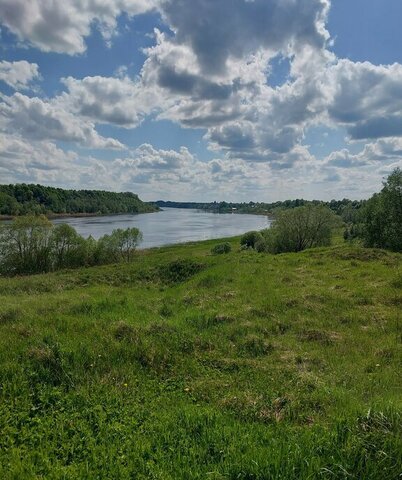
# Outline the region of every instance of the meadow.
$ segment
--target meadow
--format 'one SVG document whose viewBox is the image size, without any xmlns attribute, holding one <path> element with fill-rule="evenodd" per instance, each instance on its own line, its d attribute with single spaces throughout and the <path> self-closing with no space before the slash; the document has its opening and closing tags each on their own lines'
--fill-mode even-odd
<svg viewBox="0 0 402 480">
<path fill-rule="evenodd" d="M 402 331 L 402 254 L 345 244 L 337 238 L 334 246 L 278 255 L 239 250 L 239 238 L 233 238 L 231 254 L 213 255 L 209 251 L 220 241 L 208 241 L 137 252 L 133 262 L 15 278 L 0 278 L 0 479 L 101 479 L 222 480 L 317 479 L 396 480 L 402 473 L 401 385 Z"/>
</svg>

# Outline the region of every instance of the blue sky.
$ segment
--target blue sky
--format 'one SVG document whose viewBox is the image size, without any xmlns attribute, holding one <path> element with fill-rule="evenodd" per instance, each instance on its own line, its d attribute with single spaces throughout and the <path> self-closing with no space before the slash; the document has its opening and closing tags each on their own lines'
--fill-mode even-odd
<svg viewBox="0 0 402 480">
<path fill-rule="evenodd" d="M 272 201 L 290 198 L 364 198 L 379 190 L 384 176 L 402 163 L 402 3 L 398 0 L 302 0 L 287 3 L 280 0 L 131 0 L 95 0 L 84 6 L 70 0 L 50 3 L 46 0 L 0 0 L 0 183 L 31 182 L 71 188 L 97 188 L 138 193 L 143 199 L 257 201 Z"/>
</svg>

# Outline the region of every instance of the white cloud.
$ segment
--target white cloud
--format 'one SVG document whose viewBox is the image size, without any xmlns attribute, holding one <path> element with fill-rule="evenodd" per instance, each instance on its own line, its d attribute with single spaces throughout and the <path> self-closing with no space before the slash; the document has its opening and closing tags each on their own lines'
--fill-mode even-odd
<svg viewBox="0 0 402 480">
<path fill-rule="evenodd" d="M 366 166 L 374 166 L 392 164 L 395 162 L 402 161 L 402 138 L 388 138 L 386 139 L 382 139 L 375 142 L 366 144 L 361 151 L 355 154 L 351 153 L 347 148 L 332 153 L 324 159 L 324 163 L 329 166 L 347 169 Z"/>
<path fill-rule="evenodd" d="M 110 39 L 116 28 L 117 17 L 124 12 L 130 15 L 137 15 L 148 11 L 154 7 L 154 0 L 0 0 L 0 22 L 4 25 L 22 41 L 27 41 L 34 46 L 46 52 L 54 52 L 72 54 L 82 53 L 86 50 L 85 39 L 89 34 L 93 25 L 97 25 L 105 38 Z"/>
<path fill-rule="evenodd" d="M 111 124 L 127 128 L 133 128 L 139 125 L 144 117 L 152 111 L 155 107 L 155 100 L 150 91 L 143 87 L 140 81 L 134 82 L 127 77 L 119 78 L 95 76 L 96 77 L 86 77 L 80 80 L 69 77 L 62 80 L 67 87 L 68 93 L 63 94 L 59 102 L 64 104 L 65 108 L 82 117 L 89 119 L 94 122 Z"/>
<path fill-rule="evenodd" d="M 151 144 L 143 144 L 132 152 L 131 158 L 126 160 L 126 164 L 133 166 L 134 165 L 140 169 L 163 170 L 180 170 L 188 167 L 195 162 L 195 158 L 186 147 L 181 147 L 179 151 L 171 150 L 155 149 Z"/>
<path fill-rule="evenodd" d="M 84 122 L 78 116 L 74 116 L 55 101 L 45 101 L 36 97 L 32 98 L 16 92 L 12 97 L 2 96 L 3 102 L 0 103 L 0 127 L 4 131 L 8 132 L 12 134 L 17 133 L 27 138 L 35 140 L 57 140 L 77 143 L 81 145 L 93 148 L 106 148 L 117 149 L 124 148 L 120 142 L 112 138 L 105 138 L 98 134 L 94 126 L 91 122 Z"/>
<path fill-rule="evenodd" d="M 356 63 L 346 59 L 341 60 L 331 67 L 324 73 L 322 81 L 328 97 L 328 116 L 332 121 L 345 126 L 352 139 L 369 139 L 402 136 L 402 65 L 396 63 L 392 65 L 374 65 L 368 62 Z"/>
<path fill-rule="evenodd" d="M 4 135 L 0 133 L 0 177 L 3 183 L 38 183 L 68 188 L 95 188 L 120 190 L 120 185 L 111 181 L 113 174 L 108 163 L 89 156 L 85 157 L 70 150 L 66 151 L 56 146 L 53 142 L 47 141 L 27 140 L 19 135 Z"/>
<path fill-rule="evenodd" d="M 172 28 L 175 33 L 175 41 L 179 44 L 191 47 L 203 72 L 215 75 L 225 73 L 229 59 L 243 59 L 261 49 L 266 49 L 272 52 L 297 50 L 299 45 L 308 44 L 320 49 L 324 46 L 329 37 L 324 25 L 330 4 L 329 0 L 255 0 L 251 1 L 237 0 L 194 0 L 190 2 L 186 0 L 161 0 L 161 7 L 165 20 Z"/>
<path fill-rule="evenodd" d="M 31 82 L 40 77 L 39 72 L 39 66 L 35 63 L 30 63 L 24 60 L 12 62 L 4 61 L 0 61 L 0 80 L 4 82 L 14 89 L 17 90 L 22 90 L 30 87 Z"/>
<path fill-rule="evenodd" d="M 293 164 L 292 175 L 285 174 L 273 163 L 254 163 L 238 159 L 216 159 L 206 162 L 200 160 L 185 147 L 181 147 L 178 151 L 158 149 L 146 143 L 129 152 L 129 156 L 112 161 L 96 159 L 90 156 L 84 157 L 71 151 L 63 151 L 50 141 L 28 141 L 17 135 L 0 135 L 0 175 L 4 182 L 36 182 L 71 188 L 109 189 L 120 191 L 133 190 L 149 201 L 158 198 L 181 200 L 199 200 L 272 201 L 290 198 L 317 198 L 328 199 L 343 196 L 354 198 L 371 195 L 373 191 L 379 190 L 381 178 L 402 163 L 399 155 L 402 145 L 399 139 L 380 141 L 356 155 L 341 153 L 352 158 L 353 165 L 341 166 L 332 162 L 337 156 L 333 155 L 321 162 L 311 156 Z M 362 169 L 362 159 L 365 157 L 371 159 Z M 377 153 L 377 161 L 373 161 L 371 152 Z"/>
<path fill-rule="evenodd" d="M 224 55 L 224 67 L 213 71 L 204 64 L 201 47 L 205 49 L 205 55 L 211 55 L 207 28 L 216 29 L 216 35 L 226 46 L 227 38 L 222 39 L 219 33 L 223 28 L 218 15 L 197 24 L 197 28 L 203 31 L 196 46 L 190 34 L 181 34 L 177 28 L 173 37 L 156 32 L 156 45 L 146 50 L 148 57 L 140 74 L 144 89 L 150 89 L 162 110 L 158 118 L 172 120 L 188 128 L 208 128 L 206 136 L 212 150 L 225 152 L 232 158 L 240 158 L 252 161 L 272 161 L 283 165 L 295 160 L 297 155 L 290 155 L 287 160 L 277 158 L 293 151 L 302 141 L 306 127 L 313 122 L 322 111 L 322 102 L 317 104 L 317 93 L 320 98 L 319 80 L 305 77 L 306 65 L 314 59 L 315 67 L 310 70 L 322 73 L 329 62 L 333 61 L 333 56 L 324 49 L 328 36 L 323 29 L 323 20 L 327 13 L 327 2 L 313 2 L 308 9 L 303 2 L 297 8 L 303 12 L 298 18 L 301 23 L 306 22 L 305 34 L 308 30 L 312 35 L 302 36 L 298 41 L 305 42 L 304 46 L 294 43 L 299 27 L 283 28 L 274 33 L 275 41 L 267 32 L 267 39 L 261 40 L 259 31 L 241 37 L 245 48 L 218 53 L 221 46 L 213 46 L 213 55 Z M 292 55 L 292 79 L 279 88 L 272 88 L 266 83 L 270 73 L 270 60 L 280 53 L 279 48 L 283 48 L 287 55 Z M 249 15 L 276 13 L 281 17 L 283 3 L 272 1 L 245 5 L 236 2 L 236 8 L 230 8 L 226 5 L 229 17 L 233 14 L 240 24 L 241 20 L 232 10 L 245 8 Z M 201 19 L 207 4 L 210 12 L 217 8 L 220 12 L 221 6 L 207 1 L 200 1 L 193 6 L 201 8 Z M 241 25 L 237 28 L 251 29 L 250 25 Z M 228 28 L 222 34 L 232 35 Z M 176 2 L 167 2 L 165 8 Z M 307 12 L 312 15 L 307 22 Z M 252 20 L 246 15 L 245 22 Z M 283 46 L 277 47 L 276 40 Z M 206 45 L 200 45 L 203 38 Z"/>
<path fill-rule="evenodd" d="M 66 152 L 56 147 L 53 143 L 46 141 L 28 141 L 17 135 L 5 135 L 0 133 L 0 170 L 2 182 L 29 182 L 45 180 L 47 182 L 52 178 L 57 179 L 64 175 L 67 170 L 73 170 L 73 165 L 78 159 L 77 154 L 73 152 Z"/>
<path fill-rule="evenodd" d="M 41 145 L 40 149 L 54 141 L 62 140 L 95 148 L 124 148 L 119 141 L 98 135 L 96 124 L 107 124 L 128 129 L 137 127 L 149 115 L 173 121 L 186 128 L 202 128 L 210 150 L 216 157 L 212 162 L 203 162 L 184 147 L 177 151 L 157 149 L 147 143 L 109 164 L 89 157 L 85 169 L 85 181 L 127 188 L 146 186 L 152 191 L 181 196 L 241 190 L 247 195 L 268 193 L 279 198 L 306 195 L 314 184 L 331 186 L 322 194 L 329 195 L 342 183 L 344 192 L 352 194 L 364 188 L 352 182 L 374 185 L 380 171 L 398 163 L 402 157 L 402 65 L 376 65 L 336 58 L 327 48 L 331 41 L 325 27 L 330 0 L 154 0 L 95 0 L 54 2 L 49 0 L 0 0 L 0 16 L 4 24 L 20 38 L 43 50 L 74 54 L 85 52 L 85 39 L 93 25 L 97 25 L 107 40 L 114 34 L 117 16 L 122 12 L 135 15 L 157 7 L 170 31 L 155 31 L 155 45 L 143 51 L 147 57 L 138 78 L 130 79 L 124 66 L 118 69 L 115 77 L 88 76 L 81 79 L 70 77 L 62 79 L 66 91 L 51 99 L 30 98 L 20 94 L 2 98 L 0 125 L 9 134 L 17 133 Z M 370 142 L 356 154 L 356 146 L 337 151 L 323 159 L 313 157 L 304 143 L 307 130 L 318 125 L 344 128 L 351 142 L 363 139 Z M 286 58 L 290 65 L 289 75 L 275 88 L 270 86 L 274 57 Z M 3 80 L 16 88 L 23 88 L 36 78 L 37 70 L 11 77 L 6 67 Z"/>
</svg>

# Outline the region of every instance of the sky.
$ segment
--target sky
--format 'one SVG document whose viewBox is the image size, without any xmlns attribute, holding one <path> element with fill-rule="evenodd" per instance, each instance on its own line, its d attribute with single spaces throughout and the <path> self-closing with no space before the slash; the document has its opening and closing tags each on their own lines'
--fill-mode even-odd
<svg viewBox="0 0 402 480">
<path fill-rule="evenodd" d="M 37 183 L 61 187 L 136 192 L 143 200 L 210 201 L 273 201 L 298 198 L 327 200 L 367 198 L 381 189 L 381 182 L 395 167 L 402 167 L 402 0 L 29 0 L 0 0 L 0 183 Z"/>
</svg>

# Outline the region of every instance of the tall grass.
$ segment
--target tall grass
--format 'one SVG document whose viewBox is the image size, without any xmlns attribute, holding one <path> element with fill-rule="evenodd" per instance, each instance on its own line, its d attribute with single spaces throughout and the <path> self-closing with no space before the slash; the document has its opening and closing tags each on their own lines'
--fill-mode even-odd
<svg viewBox="0 0 402 480">
<path fill-rule="evenodd" d="M 399 373 L 401 366 L 401 255 L 344 245 L 276 256 L 239 250 L 235 238 L 230 254 L 211 255 L 216 240 L 139 252 L 132 263 L 0 280 L 0 479 L 54 479 L 287 479 L 397 479 L 402 471 L 401 388 Z"/>
</svg>

